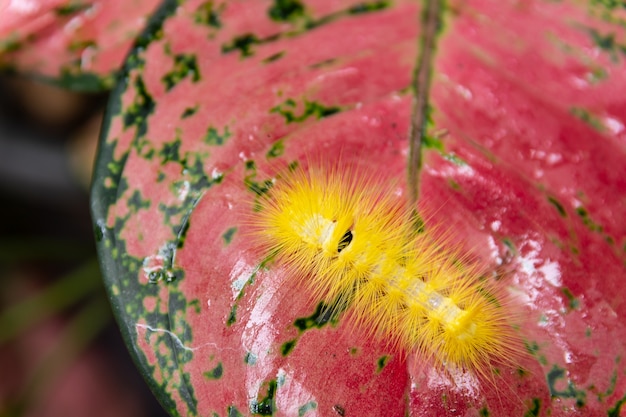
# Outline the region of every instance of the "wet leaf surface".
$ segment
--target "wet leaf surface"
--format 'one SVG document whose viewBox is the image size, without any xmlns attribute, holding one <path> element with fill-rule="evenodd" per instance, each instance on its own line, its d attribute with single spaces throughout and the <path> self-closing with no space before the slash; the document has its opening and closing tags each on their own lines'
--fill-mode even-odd
<svg viewBox="0 0 626 417">
<path fill-rule="evenodd" d="M 469 375 L 456 375 L 456 383 L 351 324 L 348 316 L 331 319 L 285 272 L 251 244 L 245 220 L 258 194 L 267 192 L 272 175 L 291 164 L 316 160 L 349 162 L 396 181 L 390 190 L 402 198 L 413 92 L 411 85 L 418 49 L 420 13 L 415 2 L 283 1 L 233 2 L 165 1 L 128 61 L 110 104 L 96 169 L 92 203 L 99 250 L 107 287 L 122 331 L 138 365 L 165 408 L 175 415 L 427 416 L 448 415 L 619 415 L 626 396 L 624 353 L 626 304 L 623 298 L 626 251 L 625 83 L 622 18 L 603 3 L 482 1 L 451 2 L 446 9 L 433 70 L 430 120 L 425 138 L 420 200 L 432 223 L 446 226 L 464 250 L 484 263 L 518 300 L 526 350 L 517 367 L 495 369 L 495 383 L 479 383 Z"/>
<path fill-rule="evenodd" d="M 46 79 L 73 89 L 91 91 L 111 88 L 116 74 L 129 51 L 134 40 L 144 27 L 147 20 L 159 4 L 158 0 L 107 1 L 63 0 L 18 1 L 1 0 L 0 5 L 0 69 L 22 73 Z"/>
</svg>

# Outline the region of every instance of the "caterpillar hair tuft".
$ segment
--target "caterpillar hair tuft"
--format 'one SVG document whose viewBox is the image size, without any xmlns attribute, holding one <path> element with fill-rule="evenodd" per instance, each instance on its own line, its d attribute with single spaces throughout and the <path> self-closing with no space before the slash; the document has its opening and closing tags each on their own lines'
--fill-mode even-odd
<svg viewBox="0 0 626 417">
<path fill-rule="evenodd" d="M 485 279 L 482 268 L 448 244 L 448 239 L 436 236 L 436 229 L 418 229 L 414 211 L 396 194 L 388 192 L 382 181 L 345 166 L 330 168 L 314 165 L 285 172 L 277 177 L 269 193 L 260 197 L 252 223 L 257 242 L 289 270 L 316 299 L 334 300 L 337 309 L 348 308 L 356 326 L 361 326 L 374 336 L 387 340 L 402 351 L 446 369 L 467 371 L 490 379 L 493 363 L 512 363 L 520 350 L 519 337 L 511 326 L 512 315 L 509 303 L 501 288 Z"/>
</svg>

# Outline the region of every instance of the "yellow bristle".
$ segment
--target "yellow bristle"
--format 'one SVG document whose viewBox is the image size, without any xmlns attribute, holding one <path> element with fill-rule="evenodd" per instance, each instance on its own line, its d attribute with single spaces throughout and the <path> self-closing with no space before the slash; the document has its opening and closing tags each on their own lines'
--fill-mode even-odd
<svg viewBox="0 0 626 417">
<path fill-rule="evenodd" d="M 257 241 L 291 271 L 293 276 L 303 282 L 314 298 L 338 303 L 337 311 L 349 306 L 355 325 L 362 326 L 373 335 L 396 344 L 401 351 L 421 356 L 438 367 L 470 371 L 488 377 L 490 364 L 510 362 L 519 348 L 519 338 L 511 328 L 511 315 L 499 289 L 481 280 L 481 269 L 467 260 L 455 248 L 446 248 L 446 241 L 429 230 L 416 230 L 414 216 L 400 197 L 387 193 L 381 182 L 340 167 L 329 169 L 312 167 L 285 173 L 277 179 L 269 193 L 260 199 L 260 210 L 255 211 L 253 222 Z"/>
</svg>

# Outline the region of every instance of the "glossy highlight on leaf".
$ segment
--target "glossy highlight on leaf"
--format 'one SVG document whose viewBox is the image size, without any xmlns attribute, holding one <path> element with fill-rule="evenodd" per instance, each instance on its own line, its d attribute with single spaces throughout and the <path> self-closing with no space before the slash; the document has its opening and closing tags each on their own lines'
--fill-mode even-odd
<svg viewBox="0 0 626 417">
<path fill-rule="evenodd" d="M 450 233 L 450 244 L 477 261 L 522 307 L 520 331 L 527 351 L 516 369 L 498 366 L 490 370 L 499 384 L 478 384 L 459 373 L 451 383 L 449 375 L 411 355 L 403 355 L 352 322 L 349 314 L 328 317 L 322 297 L 310 297 L 288 270 L 253 242 L 249 220 L 271 189 L 277 172 L 289 166 L 293 171 L 316 159 L 333 166 L 342 161 L 375 177 L 395 179 L 388 194 L 404 200 L 408 139 L 421 25 L 418 1 L 269 1 L 247 2 L 165 1 L 128 58 L 109 105 L 94 181 L 92 207 L 102 268 L 118 321 L 134 358 L 159 400 L 172 415 L 378 416 L 505 415 L 621 415 L 625 396 L 626 305 L 621 294 L 625 288 L 626 234 L 626 149 L 625 60 L 618 50 L 624 35 L 617 16 L 607 3 L 537 0 L 527 2 L 478 0 L 447 2 L 434 56 L 425 136 L 430 146 L 423 147 L 419 195 L 425 228 L 445 227 Z"/>
</svg>

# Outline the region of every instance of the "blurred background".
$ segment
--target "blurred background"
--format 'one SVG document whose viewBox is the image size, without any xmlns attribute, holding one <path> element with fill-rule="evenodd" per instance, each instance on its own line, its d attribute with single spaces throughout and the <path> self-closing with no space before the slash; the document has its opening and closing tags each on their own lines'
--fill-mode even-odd
<svg viewBox="0 0 626 417">
<path fill-rule="evenodd" d="M 0 76 L 0 416 L 75 417 L 84 416 L 153 417 L 166 416 L 130 359 L 113 318 L 98 269 L 89 210 L 89 186 L 102 115 L 107 101 L 107 94 L 80 94 L 34 80 L 12 76 Z"/>
</svg>

